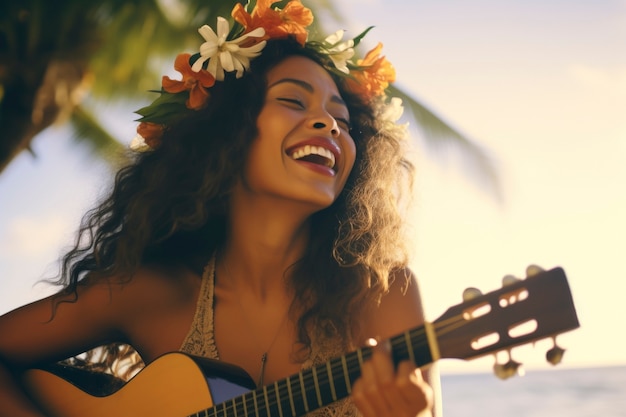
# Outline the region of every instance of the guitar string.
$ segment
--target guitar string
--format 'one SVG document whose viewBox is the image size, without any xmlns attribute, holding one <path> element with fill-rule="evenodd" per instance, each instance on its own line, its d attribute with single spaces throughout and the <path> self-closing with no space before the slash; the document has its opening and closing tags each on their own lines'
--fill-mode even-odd
<svg viewBox="0 0 626 417">
<path fill-rule="evenodd" d="M 217 405 L 203 411 L 213 411 L 217 413 L 217 406 L 223 406 L 224 412 L 236 411 L 238 399 L 241 405 L 245 402 L 248 409 L 255 409 L 253 391 L 254 391 L 257 397 L 264 397 L 263 386 L 256 389 Z M 460 314 L 432 324 L 439 335 L 444 335 L 463 326 L 468 321 Z M 261 403 L 257 400 L 257 408 L 261 409 L 268 410 L 272 407 L 278 407 L 282 408 L 283 401 L 278 402 L 278 398 L 276 394 L 276 389 L 271 385 L 265 387 L 271 400 L 267 402 L 263 400 Z M 421 336 L 421 340 L 414 346 L 420 348 L 428 345 L 428 341 L 423 341 L 426 334 L 425 328 L 421 328 L 408 331 L 400 335 L 391 338 L 392 344 L 394 339 L 401 337 L 408 332 L 411 335 L 410 340 Z M 295 375 L 302 374 L 306 391 L 316 384 L 311 367 Z M 331 380 L 326 371 L 317 373 L 317 386 L 329 385 Z M 347 361 L 348 368 L 360 367 L 358 357 L 349 354 L 344 356 Z M 403 354 L 408 351 L 408 345 L 403 341 L 395 343 L 399 346 L 394 346 L 394 350 L 398 351 Z M 295 400 L 302 399 L 303 402 L 306 397 L 306 392 L 303 392 L 298 385 L 296 395 L 290 396 Z M 365 347 L 359 349 L 368 356 L 372 348 Z M 327 366 L 324 364 L 316 365 L 316 368 L 321 368 Z M 351 359 L 345 356 L 353 356 Z M 406 348 L 404 351 L 399 348 Z"/>
<path fill-rule="evenodd" d="M 244 401 L 250 409 L 268 410 L 272 407 L 282 407 L 283 400 L 279 406 L 278 398 L 276 395 L 276 389 L 272 386 L 266 387 L 268 397 L 272 396 L 270 402 L 261 401 L 261 405 L 257 400 L 257 407 L 255 407 L 253 393 L 249 392 L 241 396 L 230 400 L 226 403 L 222 404 L 225 412 L 234 411 L 238 410 L 237 403 L 238 398 L 242 406 Z M 305 387 L 305 391 L 312 387 L 315 383 L 311 368 L 302 372 Z M 327 372 L 319 372 L 317 383 L 318 387 L 330 383 L 330 378 L 319 378 L 320 374 L 323 377 Z M 465 320 L 457 320 L 453 322 L 454 317 L 443 322 L 443 324 L 456 324 L 453 328 L 458 328 Z M 294 400 L 304 399 L 306 396 L 306 392 L 302 392 L 297 386 L 298 390 L 297 395 L 291 395 Z M 407 331 L 413 334 L 412 338 L 425 335 L 425 331 L 421 330 Z M 359 359 L 354 357 L 348 362 L 349 367 L 355 366 Z M 263 388 L 255 390 L 256 397 L 264 397 Z M 417 346 L 420 347 L 427 345 L 427 343 L 418 343 Z M 451 327 L 447 327 L 443 334 L 447 333 Z M 406 347 L 406 343 L 399 343 L 400 346 Z M 361 350 L 370 350 L 367 348 L 361 348 Z M 216 407 L 212 408 L 217 412 Z M 232 406 L 227 404 L 232 402 Z"/>
<path fill-rule="evenodd" d="M 249 392 L 241 396 L 227 401 L 233 403 L 232 407 L 222 402 L 225 413 L 230 410 L 234 410 L 236 415 L 238 409 L 236 401 L 240 399 L 243 406 L 250 403 L 250 408 L 257 408 L 261 411 L 267 411 L 269 415 L 271 407 L 278 407 L 283 408 L 283 401 L 278 402 L 278 397 L 276 394 L 280 395 L 280 387 L 276 386 L 282 381 L 277 381 L 277 385 L 264 387 L 268 397 L 273 400 L 268 402 L 262 401 L 260 406 L 254 407 L 254 397 L 247 399 L 253 392 Z M 313 384 L 317 384 L 318 387 L 329 384 L 331 380 L 327 372 L 321 369 L 327 365 L 323 364 L 314 367 L 323 371 L 317 373 L 317 383 L 313 375 L 312 368 L 301 372 L 305 386 L 305 393 L 298 389 L 297 395 L 291 395 L 293 401 L 302 398 L 303 404 L 307 397 L 307 392 Z M 407 343 L 403 339 L 404 335 L 409 334 L 413 350 L 413 339 L 419 336 L 422 336 L 416 345 L 418 348 L 428 345 L 428 339 L 423 337 L 427 334 L 423 326 L 421 329 L 414 329 L 393 337 L 390 339 L 393 345 L 395 340 L 395 346 L 392 346 L 395 351 L 405 356 L 408 349 Z M 442 320 L 432 324 L 437 335 L 444 335 L 463 326 L 470 321 L 461 314 Z M 344 358 L 348 359 L 349 366 L 353 366 L 354 362 L 359 360 L 354 355 L 350 355 L 352 358 L 347 357 L 348 355 L 344 355 Z M 265 393 L 262 388 L 255 390 L 254 395 L 264 397 Z M 361 352 L 369 355 L 371 352 L 369 348 L 360 348 Z M 217 412 L 216 407 L 211 408 Z M 333 358 L 331 362 L 337 359 Z"/>
</svg>

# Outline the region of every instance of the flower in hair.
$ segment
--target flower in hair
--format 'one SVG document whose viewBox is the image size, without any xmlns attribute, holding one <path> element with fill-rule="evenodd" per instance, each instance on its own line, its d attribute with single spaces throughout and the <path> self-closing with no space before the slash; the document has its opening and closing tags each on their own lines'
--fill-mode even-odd
<svg viewBox="0 0 626 417">
<path fill-rule="evenodd" d="M 402 99 L 398 97 L 392 97 L 386 105 L 382 109 L 381 119 L 392 123 L 396 123 L 402 116 L 404 109 Z"/>
<path fill-rule="evenodd" d="M 155 148 L 158 144 L 161 136 L 165 127 L 159 124 L 148 122 L 141 122 L 137 129 L 137 134 L 130 143 L 130 149 L 137 152 L 144 152 Z"/>
<path fill-rule="evenodd" d="M 231 14 L 233 18 L 247 30 L 260 27 L 265 28 L 267 39 L 276 39 L 285 38 L 289 36 L 294 36 L 303 47 L 307 41 L 308 33 L 306 29 L 313 21 L 313 15 L 311 10 L 302 5 L 300 0 L 292 0 L 286 4 L 283 9 L 271 8 L 272 4 L 277 0 L 258 0 L 251 13 L 247 12 L 243 5 L 237 2 Z"/>
<path fill-rule="evenodd" d="M 339 30 L 326 38 L 322 44 L 326 52 L 333 62 L 337 69 L 345 74 L 349 74 L 348 62 L 354 55 L 354 39 L 342 41 L 344 30 Z"/>
<path fill-rule="evenodd" d="M 265 34 L 265 29 L 259 27 L 237 38 L 231 40 L 227 40 L 230 29 L 228 20 L 218 16 L 217 23 L 217 35 L 209 25 L 203 25 L 198 31 L 206 41 L 200 47 L 200 56 L 194 63 L 191 68 L 194 72 L 200 72 L 205 62 L 208 61 L 207 71 L 218 81 L 223 81 L 224 77 L 224 71 L 230 72 L 235 71 L 237 78 L 241 78 L 250 65 L 250 59 L 259 55 L 265 45 L 265 40 L 246 47 L 242 45 L 250 38 L 262 38 Z"/>
<path fill-rule="evenodd" d="M 385 57 L 380 55 L 383 46 L 380 42 L 376 47 L 369 51 L 364 58 L 357 61 L 360 71 L 351 72 L 352 78 L 348 77 L 347 82 L 351 90 L 366 98 L 383 95 L 390 82 L 395 81 L 395 70 L 391 64 Z"/>
<path fill-rule="evenodd" d="M 395 81 L 395 70 L 381 53 L 382 44 L 377 44 L 364 58 L 354 62 L 355 48 L 372 28 L 370 27 L 352 39 L 343 40 L 344 31 L 340 30 L 320 41 L 310 40 L 307 28 L 313 21 L 312 11 L 301 4 L 301 0 L 287 0 L 282 8 L 275 6 L 276 0 L 249 0 L 245 6 L 237 2 L 230 14 L 234 20 L 232 30 L 230 23 L 222 17 L 218 17 L 216 31 L 207 25 L 202 26 L 198 31 L 204 40 L 196 54 L 178 54 L 174 67 L 182 76 L 182 80 L 173 80 L 166 76 L 162 77 L 162 86 L 159 97 L 149 105 L 137 111 L 140 116 L 137 136 L 130 147 L 137 151 L 151 150 L 158 146 L 165 130 L 191 113 L 205 107 L 211 95 L 210 90 L 216 82 L 225 80 L 226 72 L 234 72 L 235 78 L 241 78 L 250 68 L 251 61 L 262 53 L 268 39 L 293 38 L 303 47 L 327 56 L 330 60 L 324 65 L 327 70 L 345 78 L 348 89 L 358 95 L 366 102 L 384 95 L 389 83 Z M 254 1 L 252 12 L 247 11 Z"/>
<path fill-rule="evenodd" d="M 184 53 L 178 55 L 175 61 L 174 67 L 182 76 L 182 80 L 173 80 L 166 76 L 162 76 L 162 87 L 166 92 L 175 94 L 185 91 L 189 91 L 189 97 L 186 102 L 186 106 L 190 109 L 198 110 L 205 105 L 209 97 L 208 89 L 214 85 L 215 81 L 215 76 L 205 70 L 193 71 L 189 63 L 190 58 L 190 54 Z"/>
</svg>

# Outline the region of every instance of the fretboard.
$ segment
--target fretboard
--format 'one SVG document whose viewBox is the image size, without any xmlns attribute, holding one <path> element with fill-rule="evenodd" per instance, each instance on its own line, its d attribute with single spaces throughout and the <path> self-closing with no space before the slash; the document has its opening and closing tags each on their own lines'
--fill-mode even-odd
<svg viewBox="0 0 626 417">
<path fill-rule="evenodd" d="M 372 355 L 372 347 L 363 347 L 353 352 L 308 369 L 284 379 L 234 398 L 188 417 L 297 417 L 349 396 L 352 389 L 352 384 L 360 377 L 362 364 Z M 393 360 L 395 364 L 407 359 L 420 366 L 433 362 L 425 327 L 421 326 L 389 339 Z"/>
</svg>

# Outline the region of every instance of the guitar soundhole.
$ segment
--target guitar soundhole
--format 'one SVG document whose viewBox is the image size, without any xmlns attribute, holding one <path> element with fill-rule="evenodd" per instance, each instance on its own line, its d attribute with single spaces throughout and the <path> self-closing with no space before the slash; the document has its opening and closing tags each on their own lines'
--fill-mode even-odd
<svg viewBox="0 0 626 417">
<path fill-rule="evenodd" d="M 503 308 L 507 307 L 516 303 L 526 300 L 528 297 L 528 292 L 525 288 L 521 288 L 515 291 L 504 294 L 499 298 L 499 305 Z"/>
</svg>

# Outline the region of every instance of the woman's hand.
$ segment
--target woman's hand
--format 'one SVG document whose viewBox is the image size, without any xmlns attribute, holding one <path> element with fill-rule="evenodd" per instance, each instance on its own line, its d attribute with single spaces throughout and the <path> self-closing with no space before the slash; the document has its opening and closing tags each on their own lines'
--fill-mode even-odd
<svg viewBox="0 0 626 417">
<path fill-rule="evenodd" d="M 352 391 L 352 399 L 359 410 L 364 417 L 431 417 L 434 404 L 433 391 L 430 385 L 424 381 L 420 369 L 415 367 L 410 361 L 402 361 L 395 370 L 389 354 L 389 349 L 383 343 L 375 348 L 371 359 L 363 364 L 361 377 L 354 383 Z"/>
</svg>

